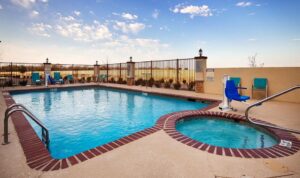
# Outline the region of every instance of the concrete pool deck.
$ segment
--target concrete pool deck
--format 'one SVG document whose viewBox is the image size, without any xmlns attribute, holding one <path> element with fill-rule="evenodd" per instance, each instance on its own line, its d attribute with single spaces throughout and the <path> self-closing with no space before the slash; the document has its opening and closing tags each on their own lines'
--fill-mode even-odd
<svg viewBox="0 0 300 178">
<path fill-rule="evenodd" d="M 272 159 L 249 159 L 214 155 L 203 151 L 198 150 L 183 144 L 173 139 L 162 130 L 120 147 L 114 150 L 93 158 L 89 160 L 62 170 L 46 172 L 38 171 L 32 169 L 27 166 L 23 151 L 11 121 L 9 121 L 9 129 L 10 133 L 9 137 L 10 145 L 0 146 L 0 177 L 219 177 L 240 177 L 244 175 L 255 177 L 273 177 L 277 176 L 294 177 L 300 177 L 300 152 L 287 157 Z M 279 125 L 300 130 L 300 104 L 283 102 L 270 102 L 266 103 L 262 106 L 255 109 L 251 112 L 251 116 Z M 165 89 L 149 88 L 137 86 L 130 87 L 125 85 L 109 84 L 100 84 L 102 85 L 127 88 L 131 88 L 151 92 L 156 92 L 194 97 L 198 97 L 212 99 L 222 99 L 220 95 L 198 94 L 194 92 Z M 239 110 L 236 113 L 243 115 L 246 105 L 236 102 L 232 102 L 233 106 Z M 0 113 L 3 118 L 6 106 L 1 91 L 0 100 Z M 0 132 L 3 133 L 3 120 L 0 123 Z M 218 107 L 211 109 L 217 111 Z M 22 89 L 20 86 L 16 88 Z M 1 142 L 4 140 L 2 136 Z"/>
</svg>

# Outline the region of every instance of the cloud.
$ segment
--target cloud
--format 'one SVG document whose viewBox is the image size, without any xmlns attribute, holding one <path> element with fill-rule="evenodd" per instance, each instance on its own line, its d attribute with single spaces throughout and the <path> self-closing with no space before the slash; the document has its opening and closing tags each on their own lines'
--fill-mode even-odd
<svg viewBox="0 0 300 178">
<path fill-rule="evenodd" d="M 30 17 L 33 18 L 35 18 L 39 16 L 39 12 L 34 10 L 30 13 Z"/>
<path fill-rule="evenodd" d="M 13 4 L 27 9 L 32 7 L 37 1 L 35 0 L 11 0 L 11 1 Z"/>
<path fill-rule="evenodd" d="M 94 11 L 90 10 L 89 12 L 91 15 L 95 15 Z"/>
<path fill-rule="evenodd" d="M 206 17 L 214 15 L 212 13 L 212 12 L 207 5 L 197 6 L 191 5 L 187 6 L 183 6 L 183 4 L 178 4 L 172 9 L 170 10 L 174 13 L 189 14 L 192 19 L 195 16 L 201 16 Z"/>
<path fill-rule="evenodd" d="M 0 10 L 4 9 L 3 8 L 3 7 L 0 3 Z"/>
<path fill-rule="evenodd" d="M 235 5 L 239 7 L 245 7 L 250 6 L 253 4 L 251 2 L 247 2 L 241 1 L 243 2 L 239 2 Z"/>
<path fill-rule="evenodd" d="M 159 15 L 159 11 L 156 9 L 155 9 L 152 14 L 152 17 L 155 19 L 157 19 Z"/>
<path fill-rule="evenodd" d="M 293 39 L 291 40 L 293 41 L 300 41 L 300 38 L 295 38 Z"/>
<path fill-rule="evenodd" d="M 121 17 L 127 20 L 134 20 L 138 18 L 138 16 L 134 14 L 126 13 L 122 13 Z"/>
<path fill-rule="evenodd" d="M 33 7 L 33 6 L 39 2 L 44 3 L 48 3 L 48 0 L 10 0 L 12 4 L 13 4 L 20 7 L 27 9 L 29 9 Z"/>
<path fill-rule="evenodd" d="M 165 26 L 161 26 L 159 29 L 159 30 L 164 31 L 169 31 L 171 30 L 167 27 L 169 26 L 163 25 Z"/>
<path fill-rule="evenodd" d="M 76 16 L 80 16 L 81 12 L 79 11 L 74 11 L 74 13 Z"/>
<path fill-rule="evenodd" d="M 29 28 L 28 29 L 31 33 L 41 36 L 46 37 L 50 37 L 50 32 L 52 28 L 52 26 L 48 24 L 40 23 L 34 23 L 36 24 L 31 24 L 33 25 Z"/>
<path fill-rule="evenodd" d="M 255 38 L 249 38 L 248 41 L 253 42 L 257 41 L 257 39 Z"/>
<path fill-rule="evenodd" d="M 110 39 L 112 36 L 112 34 L 107 26 L 99 23 L 98 21 L 95 21 L 91 24 L 85 24 L 75 18 L 71 16 L 61 16 L 59 22 L 56 26 L 55 28 L 57 33 L 62 36 L 70 38 L 76 41 L 82 41 L 89 42 L 101 40 Z"/>
<path fill-rule="evenodd" d="M 137 33 L 145 28 L 145 24 L 136 22 L 137 23 L 128 23 L 116 21 L 114 27 L 116 30 L 120 30 L 124 33 Z"/>
</svg>

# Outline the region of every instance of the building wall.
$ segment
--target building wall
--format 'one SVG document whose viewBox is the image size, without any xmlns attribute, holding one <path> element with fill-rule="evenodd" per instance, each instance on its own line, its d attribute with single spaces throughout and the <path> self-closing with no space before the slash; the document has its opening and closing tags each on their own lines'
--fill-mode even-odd
<svg viewBox="0 0 300 178">
<path fill-rule="evenodd" d="M 265 67 L 261 68 L 214 68 L 214 79 L 211 81 L 206 79 L 204 86 L 205 93 L 218 94 L 222 94 L 223 86 L 222 81 L 224 73 L 234 77 L 241 77 L 241 86 L 247 88 L 247 90 L 242 90 L 242 94 L 250 96 L 252 99 L 251 93 L 252 83 L 254 78 L 264 77 L 268 79 L 268 87 L 269 85 L 268 94 L 269 96 L 277 93 L 283 90 L 287 89 L 296 85 L 300 85 L 300 67 Z M 279 97 L 273 100 L 300 103 L 300 89 L 298 89 Z M 258 99 L 263 97 L 263 93 L 259 92 L 254 92 L 254 98 Z"/>
</svg>

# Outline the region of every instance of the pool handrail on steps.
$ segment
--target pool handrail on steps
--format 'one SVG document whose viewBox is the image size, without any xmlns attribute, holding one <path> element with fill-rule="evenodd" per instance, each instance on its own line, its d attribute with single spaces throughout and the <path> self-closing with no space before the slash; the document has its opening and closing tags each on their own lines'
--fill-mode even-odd
<svg viewBox="0 0 300 178">
<path fill-rule="evenodd" d="M 4 139 L 4 145 L 9 143 L 8 138 L 8 120 L 9 116 L 15 112 L 20 111 L 24 113 L 28 116 L 37 124 L 42 128 L 42 142 L 45 143 L 45 144 L 48 150 L 50 141 L 49 138 L 49 132 L 48 130 L 41 121 L 28 110 L 24 105 L 20 104 L 13 104 L 7 108 L 5 112 L 4 123 L 4 135 L 3 133 Z"/>
<path fill-rule="evenodd" d="M 250 122 L 256 125 L 258 125 L 268 127 L 275 129 L 277 129 L 294 133 L 299 134 L 300 134 L 300 130 L 297 130 L 285 128 L 277 126 L 264 123 L 258 122 L 257 122 L 253 120 L 249 117 L 249 110 L 254 107 L 256 106 L 260 106 L 261 104 L 274 98 L 278 97 L 282 95 L 290 92 L 297 89 L 300 89 L 300 85 L 296 85 L 296 86 L 290 88 L 279 93 L 273 95 L 257 102 L 253 104 L 248 107 L 247 108 L 245 112 L 245 118 Z"/>
</svg>

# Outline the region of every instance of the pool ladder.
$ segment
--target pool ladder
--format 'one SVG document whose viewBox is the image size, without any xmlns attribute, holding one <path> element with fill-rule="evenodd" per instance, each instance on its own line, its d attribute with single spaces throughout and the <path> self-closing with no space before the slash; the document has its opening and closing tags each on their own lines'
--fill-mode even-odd
<svg viewBox="0 0 300 178">
<path fill-rule="evenodd" d="M 281 92 L 266 98 L 251 105 L 246 109 L 245 114 L 245 118 L 250 122 L 256 125 L 258 125 L 268 127 L 275 129 L 277 129 L 294 133 L 299 134 L 300 134 L 300 132 L 299 130 L 295 130 L 281 127 L 264 123 L 258 122 L 257 122 L 253 120 L 249 117 L 249 110 L 254 107 L 262 105 L 262 103 L 263 103 L 272 99 L 280 96 L 290 92 L 297 89 L 300 89 L 300 85 L 297 85 Z"/>
<path fill-rule="evenodd" d="M 8 120 L 9 116 L 15 112 L 19 111 L 24 113 L 28 116 L 37 124 L 42 128 L 42 141 L 46 146 L 48 150 L 49 146 L 49 142 L 50 144 L 49 136 L 49 132 L 48 130 L 39 119 L 30 112 L 24 105 L 20 104 L 13 104 L 7 108 L 5 112 L 4 125 L 4 141 L 3 145 L 7 144 L 9 143 L 8 138 Z"/>
</svg>

